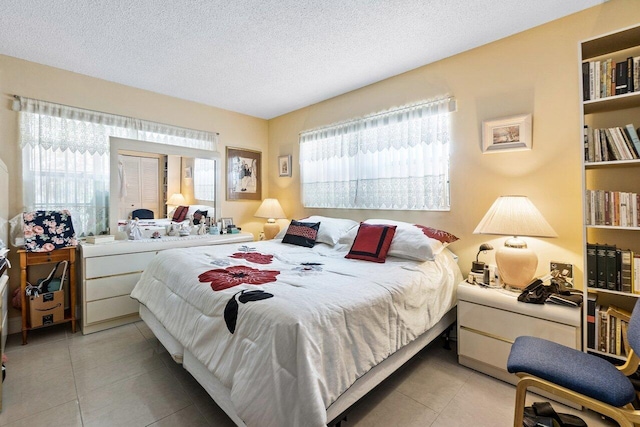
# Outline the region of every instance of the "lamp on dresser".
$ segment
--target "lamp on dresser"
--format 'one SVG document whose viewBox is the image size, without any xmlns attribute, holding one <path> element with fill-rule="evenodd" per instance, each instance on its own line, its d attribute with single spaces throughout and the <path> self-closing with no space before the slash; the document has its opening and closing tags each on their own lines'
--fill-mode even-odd
<svg viewBox="0 0 640 427">
<path fill-rule="evenodd" d="M 282 208 L 277 199 L 271 198 L 267 198 L 262 203 L 254 216 L 260 218 L 267 218 L 267 223 L 265 223 L 264 228 L 265 239 L 269 240 L 274 238 L 281 228 L 275 221 L 275 219 L 282 219 L 286 217 Z"/>
<path fill-rule="evenodd" d="M 513 288 L 521 289 L 527 286 L 534 277 L 537 267 L 538 259 L 534 251 L 528 248 L 526 242 L 518 236 L 551 237 L 557 237 L 556 233 L 539 211 L 526 196 L 501 196 L 493 204 L 475 229 L 473 234 L 488 234 L 514 236 L 505 241 L 504 246 L 498 247 L 495 257 L 500 277 L 503 283 Z"/>
<path fill-rule="evenodd" d="M 182 194 L 180 193 L 173 193 L 167 201 L 166 203 L 168 212 L 170 212 L 173 208 L 177 208 L 179 206 L 185 206 L 186 204 L 186 200 Z"/>
</svg>

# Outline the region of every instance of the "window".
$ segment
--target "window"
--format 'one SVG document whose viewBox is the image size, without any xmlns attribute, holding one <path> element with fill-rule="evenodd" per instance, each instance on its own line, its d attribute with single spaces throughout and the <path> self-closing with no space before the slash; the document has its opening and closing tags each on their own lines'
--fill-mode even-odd
<svg viewBox="0 0 640 427">
<path fill-rule="evenodd" d="M 304 207 L 323 208 L 387 209 L 408 210 L 450 210 L 449 182 L 450 112 L 455 109 L 455 101 L 451 98 L 403 107 L 320 129 L 304 132 L 300 135 L 300 155 L 303 202 Z"/>
<path fill-rule="evenodd" d="M 193 174 L 194 182 L 194 195 L 195 199 L 199 200 L 214 201 L 216 192 L 216 180 L 215 161 L 211 159 L 196 158 L 194 161 L 194 170 Z"/>
<path fill-rule="evenodd" d="M 86 110 L 17 96 L 12 109 L 20 112 L 20 145 L 22 149 L 23 171 L 23 202 L 26 210 L 55 210 L 68 209 L 71 213 L 75 231 L 79 236 L 106 233 L 108 227 L 110 172 L 109 137 L 121 137 L 177 146 L 209 150 L 216 150 L 217 135 L 213 133 L 183 128 L 121 116 Z"/>
</svg>

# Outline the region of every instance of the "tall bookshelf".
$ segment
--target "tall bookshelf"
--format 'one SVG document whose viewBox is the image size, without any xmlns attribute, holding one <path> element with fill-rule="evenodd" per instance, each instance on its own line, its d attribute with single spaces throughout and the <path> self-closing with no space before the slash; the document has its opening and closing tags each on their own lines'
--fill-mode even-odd
<svg viewBox="0 0 640 427">
<path fill-rule="evenodd" d="M 626 250 L 640 256 L 640 223 L 634 215 L 640 216 L 640 205 L 631 206 L 631 200 L 635 203 L 640 196 L 640 157 L 617 160 L 612 156 L 607 159 L 594 160 L 594 129 L 624 128 L 628 124 L 634 124 L 634 129 L 640 127 L 640 86 L 634 83 L 633 91 L 616 94 L 615 87 L 607 77 L 605 64 L 628 62 L 628 58 L 640 57 L 640 29 L 639 25 L 580 42 L 580 61 L 582 121 L 580 129 L 588 129 L 581 141 L 585 148 L 582 171 L 583 194 L 584 306 L 583 344 L 585 351 L 621 360 L 625 359 L 623 342 L 617 345 L 624 323 L 617 319 L 612 322 L 605 311 L 613 306 L 630 312 L 640 296 L 640 280 L 636 280 L 630 292 L 622 291 L 622 274 L 618 275 L 622 256 L 627 260 L 629 255 L 621 255 Z M 597 281 L 605 270 L 607 275 L 611 274 L 611 268 L 615 268 L 617 284 L 613 287 L 610 281 Z M 589 306 L 598 306 L 603 314 L 595 312 L 595 317 L 590 317 Z M 593 75 L 596 68 L 602 71 L 599 82 Z M 600 331 L 608 334 L 608 338 L 599 339 Z M 624 221 L 620 219 L 621 209 L 627 214 Z M 597 326 L 588 324 L 594 319 L 598 319 Z M 620 198 L 629 204 L 621 205 Z M 625 278 L 630 273 L 625 268 Z M 608 320 L 606 329 L 601 327 Z M 595 86 L 598 94 L 591 90 Z M 594 196 L 593 190 L 600 190 Z M 606 351 L 602 344 L 608 344 Z M 628 279 L 624 279 L 626 289 Z M 630 196 L 619 196 L 624 193 Z M 582 74 L 588 69 L 587 75 Z M 591 151 L 592 158 L 587 151 Z"/>
</svg>

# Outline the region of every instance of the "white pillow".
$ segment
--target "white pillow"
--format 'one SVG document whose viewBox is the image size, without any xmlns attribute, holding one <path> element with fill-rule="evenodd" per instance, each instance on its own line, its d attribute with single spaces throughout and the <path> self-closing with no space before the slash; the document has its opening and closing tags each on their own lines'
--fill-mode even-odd
<svg viewBox="0 0 640 427">
<path fill-rule="evenodd" d="M 314 215 L 309 217 L 298 220 L 300 222 L 306 222 L 315 223 L 320 222 L 320 225 L 316 241 L 317 242 L 325 243 L 331 246 L 334 246 L 342 236 L 346 235 L 350 230 L 355 229 L 357 233 L 358 222 L 348 219 L 334 218 Z M 283 228 L 275 237 L 275 239 L 281 239 L 286 234 L 287 228 Z"/>
<path fill-rule="evenodd" d="M 341 237 L 349 232 L 350 230 L 355 228 L 357 231 L 358 222 L 353 220 L 320 216 L 314 216 L 299 220 L 302 222 L 320 222 L 320 227 L 316 241 L 322 242 L 333 246 L 337 243 Z"/>
<path fill-rule="evenodd" d="M 363 222 L 370 224 L 377 224 L 396 225 L 396 231 L 389 250 L 388 255 L 408 259 L 420 261 L 429 261 L 434 260 L 436 255 L 440 253 L 445 248 L 445 244 L 438 240 L 429 237 L 425 235 L 421 227 L 409 223 L 384 219 L 369 219 Z"/>
<path fill-rule="evenodd" d="M 204 205 L 189 205 L 187 215 L 187 217 L 193 217 L 193 215 L 197 210 L 204 211 L 208 211 L 207 216 L 209 217 L 213 217 L 215 213 L 215 208 L 210 206 Z"/>
</svg>

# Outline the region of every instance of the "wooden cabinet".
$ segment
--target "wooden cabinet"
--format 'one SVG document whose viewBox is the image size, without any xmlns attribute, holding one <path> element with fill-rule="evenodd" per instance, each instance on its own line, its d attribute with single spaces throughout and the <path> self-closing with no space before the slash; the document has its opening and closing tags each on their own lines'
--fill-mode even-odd
<svg viewBox="0 0 640 427">
<path fill-rule="evenodd" d="M 253 241 L 253 235 L 249 233 L 238 234 L 172 237 L 167 237 L 154 241 L 118 241 L 101 244 L 92 244 L 84 243 L 80 245 L 80 264 L 82 303 L 81 301 L 82 319 L 81 323 L 83 335 L 139 320 L 139 303 L 130 297 L 130 293 L 148 264 L 159 251 L 174 248 L 245 242 Z"/>
<path fill-rule="evenodd" d="M 27 285 L 28 269 L 33 266 L 56 263 L 65 260 L 69 262 L 68 269 L 68 284 L 63 289 L 68 290 L 69 298 L 69 308 L 65 310 L 64 317 L 62 321 L 53 324 L 71 322 L 73 334 L 76 330 L 76 268 L 75 264 L 76 254 L 76 246 L 58 249 L 50 252 L 28 252 L 24 250 L 19 250 L 21 276 L 21 289 L 22 337 L 23 345 L 27 343 L 27 334 L 29 330 L 33 329 L 28 320 L 29 309 L 25 290 Z M 38 328 L 50 326 L 51 324 L 40 326 Z"/>
<path fill-rule="evenodd" d="M 628 274 L 634 273 L 618 265 L 625 258 L 633 257 L 633 253 L 640 254 L 640 203 L 640 159 L 631 139 L 636 128 L 640 127 L 640 88 L 637 81 L 616 77 L 616 64 L 626 66 L 640 58 L 640 25 L 580 42 L 581 88 L 581 128 L 584 132 L 580 143 L 584 150 L 582 173 L 584 203 L 583 241 L 584 251 L 584 325 L 584 350 L 623 360 L 625 354 L 615 350 L 615 343 L 609 348 L 608 344 L 613 342 L 606 339 L 605 351 L 601 351 L 598 343 L 601 317 L 596 310 L 596 305 L 607 319 L 607 309 L 613 305 L 630 312 L 640 294 L 640 280 L 634 281 Z M 618 138 L 607 138 L 612 129 L 617 131 Z M 628 151 L 625 156 L 619 151 L 620 147 Z M 633 90 L 623 89 L 629 83 Z M 633 127 L 634 132 L 626 126 L 630 123 Z M 624 145 L 627 137 L 632 143 Z M 616 86 L 620 90 L 616 96 Z M 619 335 L 614 328 L 613 333 Z"/>
</svg>

